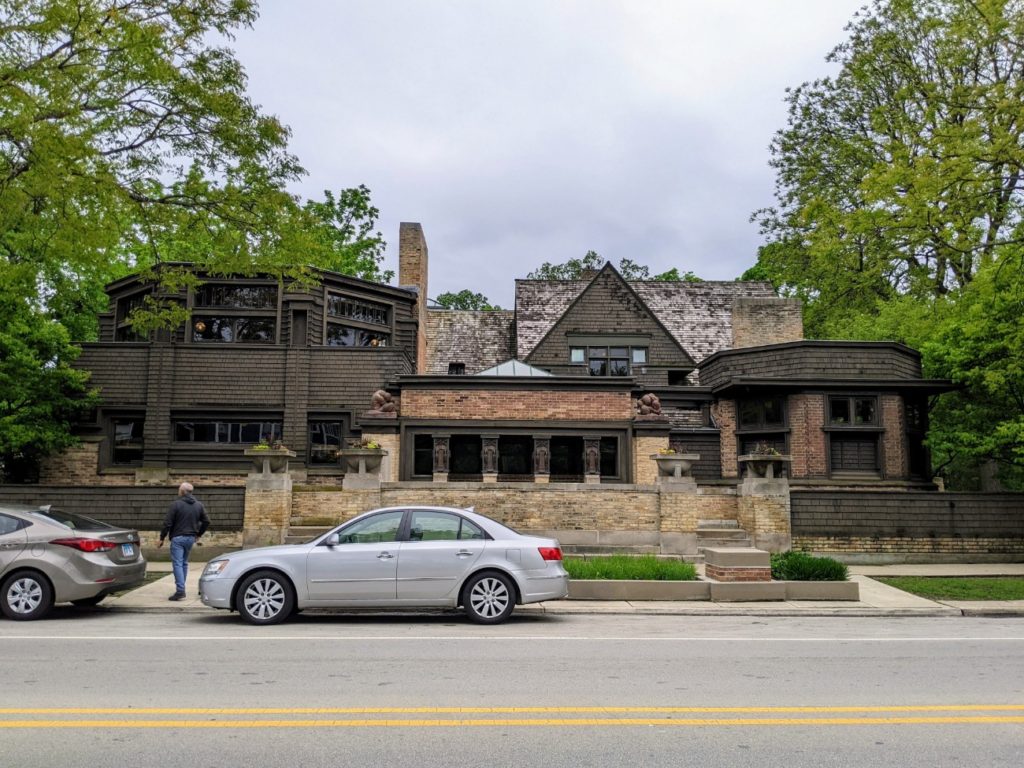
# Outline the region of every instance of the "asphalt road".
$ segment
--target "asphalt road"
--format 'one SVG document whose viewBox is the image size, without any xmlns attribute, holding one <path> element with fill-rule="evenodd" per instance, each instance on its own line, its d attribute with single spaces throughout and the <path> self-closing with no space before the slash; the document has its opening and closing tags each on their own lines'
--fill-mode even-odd
<svg viewBox="0 0 1024 768">
<path fill-rule="evenodd" d="M 4 658 L 0 706 L 0 767 L 129 765 L 197 768 L 201 766 L 625 766 L 1019 766 L 1024 764 L 1024 620 L 955 618 L 882 619 L 639 616 L 519 616 L 499 628 L 468 625 L 460 615 L 306 615 L 280 627 L 252 628 L 225 614 L 119 614 L 62 608 L 51 619 L 27 624 L 0 620 L 0 652 Z"/>
</svg>

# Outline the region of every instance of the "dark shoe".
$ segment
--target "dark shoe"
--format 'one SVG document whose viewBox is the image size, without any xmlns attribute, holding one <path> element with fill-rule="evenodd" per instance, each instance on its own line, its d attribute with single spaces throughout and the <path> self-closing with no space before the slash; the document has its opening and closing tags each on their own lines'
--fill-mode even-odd
<svg viewBox="0 0 1024 768">
<path fill-rule="evenodd" d="M 185 599 L 186 596 L 184 592 L 178 593 L 176 592 L 167 599 L 170 601 L 179 601 Z"/>
</svg>

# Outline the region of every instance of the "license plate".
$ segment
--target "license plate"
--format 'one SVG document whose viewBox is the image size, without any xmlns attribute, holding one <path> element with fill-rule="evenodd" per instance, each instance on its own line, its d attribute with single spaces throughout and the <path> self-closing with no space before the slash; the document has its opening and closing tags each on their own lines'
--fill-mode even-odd
<svg viewBox="0 0 1024 768">
<path fill-rule="evenodd" d="M 122 544 L 121 546 L 122 552 L 123 557 L 134 557 L 135 552 L 132 544 Z"/>
</svg>

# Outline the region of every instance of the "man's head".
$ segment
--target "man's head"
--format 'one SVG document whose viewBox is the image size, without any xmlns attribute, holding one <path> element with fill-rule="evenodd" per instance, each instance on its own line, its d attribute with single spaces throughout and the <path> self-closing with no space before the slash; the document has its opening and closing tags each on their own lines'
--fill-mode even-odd
<svg viewBox="0 0 1024 768">
<path fill-rule="evenodd" d="M 180 484 L 178 491 L 178 495 L 181 496 L 192 493 L 194 489 L 193 485 L 187 482 L 184 482 Z"/>
</svg>

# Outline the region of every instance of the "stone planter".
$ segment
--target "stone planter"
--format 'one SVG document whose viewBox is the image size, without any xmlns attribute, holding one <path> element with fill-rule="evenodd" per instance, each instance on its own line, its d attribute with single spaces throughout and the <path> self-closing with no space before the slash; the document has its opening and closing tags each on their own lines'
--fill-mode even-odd
<svg viewBox="0 0 1024 768">
<path fill-rule="evenodd" d="M 792 460 L 791 455 L 745 454 L 737 457 L 741 465 L 743 477 L 773 479 L 788 476 L 788 467 Z"/>
<path fill-rule="evenodd" d="M 837 601 L 859 601 L 859 584 L 854 581 L 785 581 L 786 600 L 814 600 Z"/>
<path fill-rule="evenodd" d="M 670 601 L 697 601 L 710 599 L 710 585 L 703 581 L 619 580 L 570 580 L 568 599 L 575 600 Z"/>
<path fill-rule="evenodd" d="M 287 472 L 290 459 L 296 456 L 296 452 L 286 449 L 266 449 L 250 448 L 244 450 L 244 455 L 251 458 L 254 472 L 266 474 Z"/>
<path fill-rule="evenodd" d="M 679 480 L 691 477 L 691 473 L 694 463 L 700 459 L 700 454 L 680 453 L 674 454 L 653 454 L 649 457 L 656 462 L 658 469 L 658 477 Z"/>
<path fill-rule="evenodd" d="M 368 474 L 379 475 L 382 460 L 387 452 L 383 449 L 359 448 L 347 448 L 338 452 L 343 471 L 347 474 L 367 475 Z"/>
</svg>

